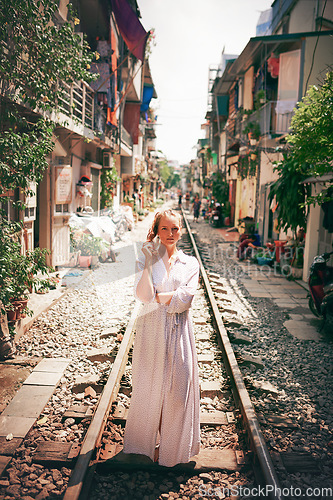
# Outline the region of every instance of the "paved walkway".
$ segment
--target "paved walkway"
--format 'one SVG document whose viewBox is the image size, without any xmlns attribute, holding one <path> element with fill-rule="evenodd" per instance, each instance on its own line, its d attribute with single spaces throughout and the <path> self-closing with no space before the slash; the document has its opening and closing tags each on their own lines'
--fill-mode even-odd
<svg viewBox="0 0 333 500">
<path fill-rule="evenodd" d="M 273 269 L 263 269 L 259 266 L 242 261 L 239 264 L 246 275 L 241 279 L 245 287 L 252 297 L 261 298 L 269 298 L 280 308 L 287 312 L 290 319 L 285 321 L 284 325 L 292 335 L 300 339 L 307 340 L 321 340 L 320 330 L 322 321 L 314 316 L 311 312 L 308 306 L 308 293 L 306 283 L 298 280 L 294 281 L 289 281 L 284 277 L 280 275 Z"/>
</svg>

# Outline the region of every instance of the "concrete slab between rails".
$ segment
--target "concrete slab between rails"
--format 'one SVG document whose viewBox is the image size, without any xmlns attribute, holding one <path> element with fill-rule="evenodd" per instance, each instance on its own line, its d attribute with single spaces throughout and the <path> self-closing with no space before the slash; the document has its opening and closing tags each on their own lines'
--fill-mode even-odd
<svg viewBox="0 0 333 500">
<path fill-rule="evenodd" d="M 25 417 L 32 418 L 37 418 L 40 414 L 53 393 L 54 386 L 35 386 L 23 385 L 12 400 L 3 411 L 0 417 L 5 416 Z"/>
<path fill-rule="evenodd" d="M 0 436 L 7 436 L 12 433 L 14 437 L 25 437 L 34 423 L 36 419 L 32 417 L 9 416 L 1 415 L 0 418 Z"/>
<path fill-rule="evenodd" d="M 6 436 L 11 433 L 14 438 L 22 438 L 26 436 L 52 395 L 63 373 L 71 361 L 64 358 L 45 358 L 36 366 L 14 397 L 6 407 L 0 416 L 0 436 Z M 50 373 L 46 370 L 50 369 Z"/>
<path fill-rule="evenodd" d="M 0 455 L 0 477 L 9 464 L 10 460 L 11 462 L 11 457 Z"/>
<path fill-rule="evenodd" d="M 182 463 L 170 468 L 162 466 L 155 462 L 145 455 L 133 454 L 126 454 L 122 451 L 113 457 L 105 461 L 98 464 L 98 468 L 99 472 L 107 473 L 112 470 L 148 470 L 157 472 L 166 470 L 184 472 L 196 474 L 203 472 L 213 471 L 239 471 L 244 464 L 244 460 L 240 461 L 235 450 L 204 449 L 197 455 L 191 458 L 188 463 Z"/>
</svg>

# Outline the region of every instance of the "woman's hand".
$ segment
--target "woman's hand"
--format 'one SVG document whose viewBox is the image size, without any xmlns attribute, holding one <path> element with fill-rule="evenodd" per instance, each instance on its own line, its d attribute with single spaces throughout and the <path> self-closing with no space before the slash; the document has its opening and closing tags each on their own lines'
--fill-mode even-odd
<svg viewBox="0 0 333 500">
<path fill-rule="evenodd" d="M 158 252 L 159 243 L 157 240 L 156 242 L 146 241 L 142 247 L 142 252 L 145 256 L 145 260 L 144 267 L 141 278 L 138 283 L 136 289 L 136 294 L 139 300 L 145 303 L 149 303 L 154 297 L 155 293 L 153 284 L 152 279 L 152 269 L 153 259 Z"/>
<path fill-rule="evenodd" d="M 152 241 L 153 242 L 148 241 L 144 243 L 142 247 L 142 251 L 145 256 L 146 260 L 147 261 L 151 262 L 154 256 L 156 256 L 158 252 L 158 242 Z"/>
<path fill-rule="evenodd" d="M 160 292 L 156 293 L 155 298 L 155 300 L 158 304 L 169 305 L 174 294 L 174 291 L 170 292 Z"/>
</svg>

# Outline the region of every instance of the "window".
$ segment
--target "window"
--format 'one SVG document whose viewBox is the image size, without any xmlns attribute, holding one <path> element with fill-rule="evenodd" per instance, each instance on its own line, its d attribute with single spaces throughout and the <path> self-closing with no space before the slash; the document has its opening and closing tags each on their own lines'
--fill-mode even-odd
<svg viewBox="0 0 333 500">
<path fill-rule="evenodd" d="M 67 204 L 56 204 L 55 208 L 55 212 L 58 214 L 59 213 L 68 213 L 69 211 L 69 205 Z"/>
<path fill-rule="evenodd" d="M 36 207 L 26 207 L 25 209 L 24 220 L 35 220 L 36 218 Z"/>
</svg>

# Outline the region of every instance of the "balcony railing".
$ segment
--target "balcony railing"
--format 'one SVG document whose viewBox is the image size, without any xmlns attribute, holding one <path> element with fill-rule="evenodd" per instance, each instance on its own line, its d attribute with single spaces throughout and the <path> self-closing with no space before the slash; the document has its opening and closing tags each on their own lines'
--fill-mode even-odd
<svg viewBox="0 0 333 500">
<path fill-rule="evenodd" d="M 107 117 L 103 108 L 98 105 L 96 92 L 84 81 L 81 81 L 70 85 L 63 82 L 59 83 L 61 88 L 57 100 L 57 110 L 73 120 L 77 124 L 81 125 L 91 130 L 102 140 L 107 140 L 110 148 L 116 148 L 119 141 L 119 132 L 117 128 L 107 126 Z M 13 101 L 17 99 L 18 93 L 14 86 L 10 85 L 8 81 L 2 80 L 0 87 L 0 93 Z M 130 135 L 125 131 L 128 147 L 132 147 L 132 141 Z M 29 107 L 28 104 L 18 101 L 24 106 Z M 56 120 L 56 115 L 51 113 L 52 118 Z"/>
<path fill-rule="evenodd" d="M 132 147 L 133 143 L 131 136 L 123 126 L 121 126 L 121 139 L 123 143 L 125 143 L 128 147 Z"/>
<path fill-rule="evenodd" d="M 107 122 L 107 117 L 105 112 L 98 104 L 97 99 L 97 95 L 94 90 L 89 87 L 85 82 L 81 81 L 82 82 L 69 85 L 62 83 L 63 92 L 61 96 L 58 100 L 58 109 L 74 120 L 98 134 L 101 140 L 105 140 L 107 138 L 113 144 L 110 146 L 116 148 L 118 141 L 118 129 L 108 127 Z M 130 140 L 130 145 L 132 145 L 131 138 Z"/>
<path fill-rule="evenodd" d="M 75 83 L 71 85 L 62 82 L 61 85 L 63 91 L 58 101 L 58 107 L 65 115 L 77 121 L 84 126 L 93 129 L 94 127 L 94 91 L 85 82 L 81 81 L 79 83 Z"/>
<path fill-rule="evenodd" d="M 276 118 L 275 127 L 275 133 L 278 134 L 285 134 L 290 132 L 290 127 L 292 118 L 294 114 L 295 110 L 283 113 L 275 113 Z"/>
<path fill-rule="evenodd" d="M 281 135 L 289 133 L 290 131 L 291 120 L 294 113 L 294 110 L 281 113 L 277 113 L 277 101 L 269 101 L 264 104 L 260 109 L 254 112 L 241 122 L 241 131 L 243 131 L 250 122 L 254 122 L 259 124 L 260 128 L 260 136 L 275 135 Z"/>
</svg>

